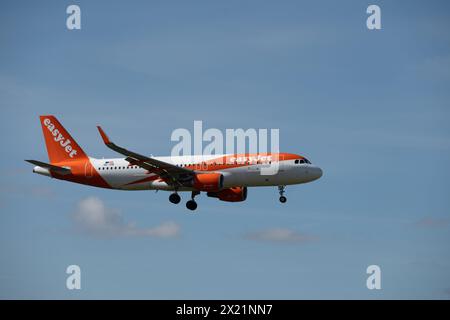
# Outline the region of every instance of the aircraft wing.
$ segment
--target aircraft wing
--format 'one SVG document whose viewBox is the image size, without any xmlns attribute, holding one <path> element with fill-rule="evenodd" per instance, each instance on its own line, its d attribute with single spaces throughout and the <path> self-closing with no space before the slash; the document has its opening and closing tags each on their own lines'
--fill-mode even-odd
<svg viewBox="0 0 450 320">
<path fill-rule="evenodd" d="M 105 145 L 111 149 L 121 154 L 126 156 L 125 160 L 131 164 L 136 165 L 160 176 L 166 182 L 171 185 L 183 186 L 185 182 L 190 181 L 195 174 L 193 170 L 181 167 L 149 157 L 130 151 L 111 142 L 109 138 L 100 126 L 97 127 Z"/>
</svg>

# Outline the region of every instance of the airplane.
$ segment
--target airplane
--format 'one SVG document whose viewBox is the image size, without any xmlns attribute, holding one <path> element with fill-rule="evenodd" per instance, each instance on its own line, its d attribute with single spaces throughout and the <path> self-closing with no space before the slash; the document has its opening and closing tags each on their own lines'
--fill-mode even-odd
<svg viewBox="0 0 450 320">
<path fill-rule="evenodd" d="M 287 200 L 284 194 L 286 185 L 302 184 L 319 179 L 323 175 L 320 167 L 314 165 L 306 158 L 296 154 L 282 153 L 233 154 L 155 157 L 142 155 L 119 146 L 112 142 L 100 126 L 96 126 L 104 143 L 109 148 L 126 157 L 123 158 L 99 159 L 89 157 L 55 117 L 51 115 L 41 115 L 40 120 L 50 163 L 34 160 L 24 160 L 35 165 L 32 172 L 61 180 L 97 187 L 121 190 L 159 190 L 170 191 L 169 201 L 177 205 L 181 200 L 179 192 L 191 192 L 191 197 L 186 203 L 186 207 L 190 210 L 194 210 L 198 207 L 194 197 L 205 191 L 208 197 L 213 197 L 225 202 L 238 202 L 247 200 L 247 187 L 268 186 L 278 186 L 279 196 L 279 201 L 284 204 Z M 261 174 L 263 169 L 274 164 L 278 165 L 278 171 L 272 175 Z"/>
</svg>

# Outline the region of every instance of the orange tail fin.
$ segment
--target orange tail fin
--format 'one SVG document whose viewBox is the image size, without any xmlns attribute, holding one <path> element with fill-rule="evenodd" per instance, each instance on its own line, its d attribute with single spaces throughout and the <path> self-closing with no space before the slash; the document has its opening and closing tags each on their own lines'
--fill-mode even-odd
<svg viewBox="0 0 450 320">
<path fill-rule="evenodd" d="M 42 128 L 50 163 L 56 163 L 76 160 L 85 159 L 88 157 L 81 148 L 60 123 L 53 115 L 44 115 L 40 117 Z"/>
</svg>

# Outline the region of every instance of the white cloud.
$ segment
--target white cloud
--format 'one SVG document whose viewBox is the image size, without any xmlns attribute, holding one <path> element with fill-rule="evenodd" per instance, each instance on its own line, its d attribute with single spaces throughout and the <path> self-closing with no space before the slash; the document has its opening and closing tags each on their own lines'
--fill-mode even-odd
<svg viewBox="0 0 450 320">
<path fill-rule="evenodd" d="M 164 222 L 156 227 L 148 228 L 139 228 L 133 223 L 125 221 L 118 210 L 106 207 L 101 199 L 94 197 L 89 197 L 79 201 L 76 209 L 72 215 L 72 218 L 75 223 L 78 230 L 98 236 L 146 236 L 162 238 L 172 238 L 178 236 L 180 233 L 180 227 L 177 223 L 170 221 Z"/>
<path fill-rule="evenodd" d="M 272 228 L 261 231 L 250 233 L 246 235 L 246 238 L 252 240 L 265 241 L 276 242 L 283 243 L 281 242 L 298 243 L 303 243 L 308 242 L 314 239 L 313 237 L 307 235 L 301 234 L 291 229 L 285 228 Z"/>
</svg>

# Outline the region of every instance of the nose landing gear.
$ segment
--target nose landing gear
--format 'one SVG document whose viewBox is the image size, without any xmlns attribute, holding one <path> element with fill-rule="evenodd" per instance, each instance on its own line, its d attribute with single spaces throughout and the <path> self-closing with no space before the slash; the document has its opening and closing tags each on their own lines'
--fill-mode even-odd
<svg viewBox="0 0 450 320">
<path fill-rule="evenodd" d="M 279 193 L 280 195 L 279 200 L 281 203 L 285 203 L 287 200 L 288 199 L 284 196 L 285 190 L 284 191 L 285 187 L 285 186 L 278 186 Z"/>
<path fill-rule="evenodd" d="M 186 202 L 186 207 L 190 210 L 196 210 L 197 206 L 197 204 L 195 200 L 194 199 L 196 195 L 200 194 L 200 192 L 198 191 L 192 191 L 191 198 L 192 199 Z"/>
</svg>

